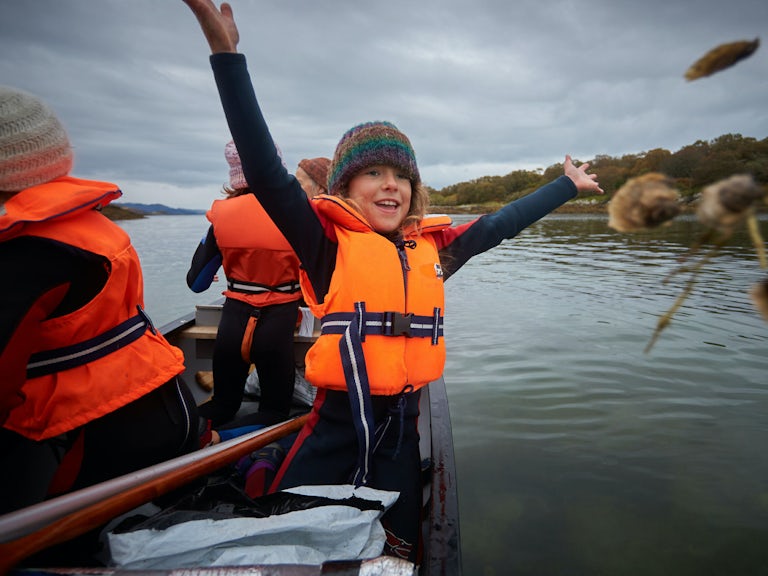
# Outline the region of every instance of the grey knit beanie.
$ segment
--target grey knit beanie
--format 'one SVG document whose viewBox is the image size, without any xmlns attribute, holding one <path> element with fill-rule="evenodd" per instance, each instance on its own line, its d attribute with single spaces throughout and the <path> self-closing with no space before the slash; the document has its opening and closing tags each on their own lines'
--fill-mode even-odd
<svg viewBox="0 0 768 576">
<path fill-rule="evenodd" d="M 66 133 L 62 125 L 51 109 L 35 96 L 6 86 L 0 86 L 0 192 L 17 192 L 29 187 L 47 182 L 56 178 L 69 174 L 73 163 L 73 152 Z"/>
</svg>

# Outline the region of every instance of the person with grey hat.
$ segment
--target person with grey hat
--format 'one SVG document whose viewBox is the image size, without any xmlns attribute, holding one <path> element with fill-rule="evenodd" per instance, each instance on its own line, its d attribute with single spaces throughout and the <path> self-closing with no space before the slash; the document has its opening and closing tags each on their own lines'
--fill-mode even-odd
<svg viewBox="0 0 768 576">
<path fill-rule="evenodd" d="M 99 210 L 123 194 L 115 184 L 72 177 L 73 153 L 66 131 L 54 112 L 36 96 L 15 88 L 0 86 L 0 268 L 5 274 L 0 289 L 0 445 L 0 513 L 4 513 L 178 456 L 197 447 L 198 421 L 194 398 L 180 377 L 183 367 L 183 354 L 156 331 L 143 308 L 143 283 L 139 259 L 126 233 Z"/>
</svg>

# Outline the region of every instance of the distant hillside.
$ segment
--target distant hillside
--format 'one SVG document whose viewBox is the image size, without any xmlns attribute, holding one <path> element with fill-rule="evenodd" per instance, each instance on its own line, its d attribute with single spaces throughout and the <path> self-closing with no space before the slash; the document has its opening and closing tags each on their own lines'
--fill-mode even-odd
<svg viewBox="0 0 768 576">
<path fill-rule="evenodd" d="M 145 215 L 194 215 L 205 214 L 205 210 L 193 209 L 173 208 L 160 204 L 123 203 L 113 203 L 114 205 Z"/>
<path fill-rule="evenodd" d="M 146 217 L 143 213 L 137 211 L 114 203 L 111 203 L 102 208 L 102 213 L 111 220 L 117 220 L 138 219 Z"/>
</svg>

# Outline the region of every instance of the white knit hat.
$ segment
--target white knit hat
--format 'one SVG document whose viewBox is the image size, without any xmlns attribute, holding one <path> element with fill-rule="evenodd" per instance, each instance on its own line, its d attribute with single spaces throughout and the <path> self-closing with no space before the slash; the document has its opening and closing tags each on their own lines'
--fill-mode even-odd
<svg viewBox="0 0 768 576">
<path fill-rule="evenodd" d="M 249 187 L 243 174 L 242 167 L 239 155 L 235 145 L 233 141 L 229 141 L 225 147 L 225 157 L 230 167 L 230 179 L 229 186 L 232 190 L 236 190 Z"/>
<path fill-rule="evenodd" d="M 231 139 L 225 146 L 225 157 L 230 167 L 230 177 L 229 188 L 233 190 L 243 189 L 249 187 L 243 173 L 240 157 L 234 142 Z M 280 159 L 284 167 L 286 167 L 280 147 L 275 142 L 275 148 Z"/>
<path fill-rule="evenodd" d="M 6 86 L 0 86 L 0 192 L 17 192 L 29 187 L 47 182 L 70 173 L 73 162 L 73 152 L 66 133 L 62 125 L 51 109 L 35 96 Z"/>
</svg>

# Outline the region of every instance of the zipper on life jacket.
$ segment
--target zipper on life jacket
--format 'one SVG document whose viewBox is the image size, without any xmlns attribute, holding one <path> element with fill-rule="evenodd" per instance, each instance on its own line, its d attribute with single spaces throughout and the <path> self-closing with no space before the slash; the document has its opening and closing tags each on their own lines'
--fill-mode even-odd
<svg viewBox="0 0 768 576">
<path fill-rule="evenodd" d="M 400 237 L 394 241 L 395 246 L 397 250 L 403 276 L 404 294 L 405 307 L 404 312 L 408 312 L 408 304 L 407 300 L 408 290 L 408 274 L 410 268 L 405 248 L 415 249 L 416 245 L 416 241 L 412 240 L 404 240 Z"/>
</svg>

